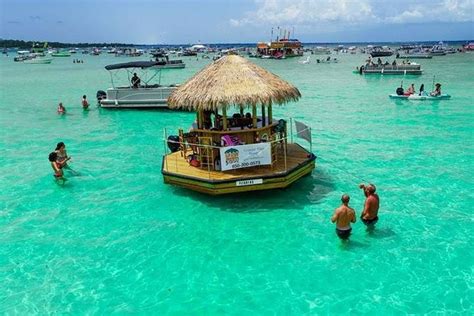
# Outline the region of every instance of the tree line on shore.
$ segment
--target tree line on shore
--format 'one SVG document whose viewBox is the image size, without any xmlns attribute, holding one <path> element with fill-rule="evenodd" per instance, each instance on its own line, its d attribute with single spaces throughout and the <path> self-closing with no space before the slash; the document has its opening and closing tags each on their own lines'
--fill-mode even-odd
<svg viewBox="0 0 474 316">
<path fill-rule="evenodd" d="M 129 47 L 136 46 L 132 44 L 118 43 L 71 43 L 51 42 L 47 42 L 48 47 L 61 48 L 78 47 L 76 48 L 91 47 L 105 47 L 103 46 L 112 47 Z M 0 39 L 0 47 L 8 48 L 31 49 L 35 44 L 35 47 L 43 47 L 45 42 L 39 41 L 28 41 L 20 40 Z"/>
</svg>

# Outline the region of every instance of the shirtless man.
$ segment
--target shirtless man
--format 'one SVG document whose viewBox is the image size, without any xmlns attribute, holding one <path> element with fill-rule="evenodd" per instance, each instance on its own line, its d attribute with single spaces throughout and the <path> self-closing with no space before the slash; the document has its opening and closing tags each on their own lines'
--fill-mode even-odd
<svg viewBox="0 0 474 316">
<path fill-rule="evenodd" d="M 350 198 L 348 194 L 344 194 L 341 198 L 342 205 L 336 209 L 332 217 L 331 216 L 331 221 L 336 224 L 336 232 L 339 238 L 343 240 L 347 240 L 351 233 L 352 228 L 351 227 L 351 223 L 356 223 L 355 210 L 348 206 Z"/>
<path fill-rule="evenodd" d="M 370 228 L 374 227 L 378 220 L 379 198 L 377 194 L 375 193 L 376 189 L 375 185 L 371 184 L 367 185 L 361 184 L 360 183 L 359 188 L 364 190 L 364 194 L 366 198 L 364 205 L 364 208 L 361 214 L 361 219 L 364 224 Z"/>
</svg>

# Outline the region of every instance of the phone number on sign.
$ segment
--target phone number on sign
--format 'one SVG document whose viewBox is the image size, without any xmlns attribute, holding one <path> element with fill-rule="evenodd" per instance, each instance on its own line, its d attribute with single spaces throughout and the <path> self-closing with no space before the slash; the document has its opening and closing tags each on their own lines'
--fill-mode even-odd
<svg viewBox="0 0 474 316">
<path fill-rule="evenodd" d="M 250 162 L 246 162 L 239 164 L 234 164 L 231 166 L 233 170 L 234 169 L 243 168 L 257 166 L 261 164 L 260 161 L 252 161 Z"/>
</svg>

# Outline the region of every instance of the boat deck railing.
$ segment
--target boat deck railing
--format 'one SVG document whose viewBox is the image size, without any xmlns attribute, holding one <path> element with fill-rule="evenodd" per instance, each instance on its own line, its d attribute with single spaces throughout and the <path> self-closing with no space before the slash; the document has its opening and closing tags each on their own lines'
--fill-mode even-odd
<svg viewBox="0 0 474 316">
<path fill-rule="evenodd" d="M 260 175 L 265 175 L 279 173 L 286 173 L 293 168 L 309 160 L 312 153 L 312 145 L 310 141 L 309 151 L 299 144 L 293 141 L 292 130 L 289 137 L 286 131 L 273 133 L 268 139 L 250 143 L 231 144 L 217 143 L 210 137 L 200 137 L 192 133 L 180 133 L 177 140 L 168 139 L 166 128 L 164 131 L 164 152 L 163 171 L 170 172 L 182 175 L 193 176 L 197 178 L 217 179 L 227 177 L 237 177 L 251 174 Z M 239 148 L 239 146 L 252 145 L 254 144 L 269 144 L 270 150 L 270 162 L 261 165 L 257 162 L 250 162 L 246 166 L 244 161 L 238 168 L 224 171 L 222 171 L 222 158 L 220 154 L 222 148 Z M 222 136 L 231 138 L 233 136 L 222 133 Z M 169 148 L 175 145 L 174 152 Z M 193 165 L 193 160 L 197 161 Z"/>
</svg>

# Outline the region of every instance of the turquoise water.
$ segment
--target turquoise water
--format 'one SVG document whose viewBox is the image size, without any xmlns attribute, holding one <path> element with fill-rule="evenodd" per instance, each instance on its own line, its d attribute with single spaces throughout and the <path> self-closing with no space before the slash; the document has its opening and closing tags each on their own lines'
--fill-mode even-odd
<svg viewBox="0 0 474 316">
<path fill-rule="evenodd" d="M 473 141 L 474 54 L 457 54 L 420 61 L 426 74 L 404 79 L 404 85 L 424 83 L 429 89 L 434 75 L 453 99 L 439 102 L 392 101 L 388 97 L 401 82 L 398 76 L 360 76 L 350 73 L 366 56 L 340 54 L 340 63 L 299 65 L 296 60 L 253 60 L 297 86 L 303 95 L 301 101 L 274 109 L 274 117 L 294 117 L 312 126 L 317 167 L 313 174 L 285 190 L 218 197 L 211 197 L 163 184 L 160 168 L 164 148 L 162 139 L 163 129 L 187 128 L 195 118 L 191 113 L 156 110 L 109 110 L 95 108 L 83 113 L 80 104 L 83 93 L 94 103 L 96 90 L 109 88 L 109 76 L 102 66 L 129 59 L 106 56 L 75 56 L 84 59 L 85 64 L 73 64 L 71 58 L 56 58 L 51 65 L 30 65 L 13 62 L 12 57 L 0 57 L 1 84 L 0 129 L 0 314 L 103 314 L 118 313 L 216 315 L 317 314 L 473 314 L 473 257 L 472 253 Z M 350 243 L 341 244 L 329 219 L 343 192 L 351 195 L 351 204 L 360 215 L 364 197 L 357 186 L 363 180 L 376 183 L 381 200 L 380 220 L 375 233 L 368 234 L 361 222 L 355 223 Z M 79 175 L 66 174 L 69 179 L 64 187 L 55 184 L 47 157 L 58 141 L 64 141 L 73 160 L 71 166 Z M 186 69 L 165 72 L 163 82 L 182 82 L 210 61 L 188 58 Z M 65 103 L 68 115 L 61 117 L 55 113 L 58 101 Z"/>
</svg>

